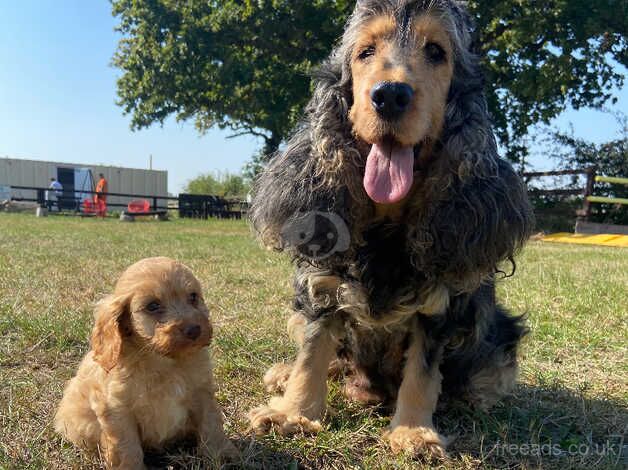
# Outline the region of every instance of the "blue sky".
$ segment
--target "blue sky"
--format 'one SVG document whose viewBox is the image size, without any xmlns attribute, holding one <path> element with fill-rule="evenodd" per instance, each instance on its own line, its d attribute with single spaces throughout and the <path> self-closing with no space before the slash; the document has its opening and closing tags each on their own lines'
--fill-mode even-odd
<svg viewBox="0 0 628 470">
<path fill-rule="evenodd" d="M 227 138 L 229 131 L 212 130 L 200 136 L 191 123 L 180 123 L 170 120 L 163 125 L 136 132 L 129 130 L 129 119 L 115 103 L 116 95 L 115 81 L 119 71 L 109 66 L 119 38 L 113 30 L 116 21 L 111 15 L 109 2 L 105 0 L 24 0 L 18 1 L 0 0 L 0 157 L 27 158 L 81 163 L 102 164 L 147 168 L 149 155 L 153 155 L 153 168 L 169 171 L 169 191 L 177 193 L 190 178 L 202 172 L 215 171 L 238 172 L 262 142 L 252 137 Z M 598 142 L 615 136 L 618 127 L 612 117 L 593 110 L 567 111 L 555 122 L 558 127 L 567 128 L 569 122 L 573 122 L 576 133 Z M 628 111 L 628 91 L 625 86 L 614 109 Z M 539 156 L 533 162 L 538 169 L 549 169 L 553 164 Z"/>
</svg>

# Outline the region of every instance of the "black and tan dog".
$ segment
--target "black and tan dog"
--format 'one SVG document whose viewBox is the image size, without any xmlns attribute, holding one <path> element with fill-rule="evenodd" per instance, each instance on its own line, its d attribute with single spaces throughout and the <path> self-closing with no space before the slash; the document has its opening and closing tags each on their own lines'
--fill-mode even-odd
<svg viewBox="0 0 628 470">
<path fill-rule="evenodd" d="M 304 120 L 284 151 L 275 157 L 257 183 L 251 214 L 253 224 L 266 246 L 289 251 L 295 258 L 295 313 L 288 326 L 301 348 L 295 363 L 274 366 L 264 377 L 268 389 L 286 391 L 249 414 L 253 428 L 260 434 L 274 428 L 283 433 L 318 430 L 325 408 L 329 364 L 344 368 L 347 395 L 363 402 L 388 401 L 396 406 L 387 438 L 393 450 L 443 455 L 445 442 L 434 428 L 432 416 L 440 397 L 462 398 L 480 407 L 488 407 L 513 386 L 517 370 L 517 345 L 526 331 L 521 318 L 510 316 L 496 304 L 494 282 L 501 261 L 510 260 L 528 237 L 533 221 L 525 189 L 510 165 L 498 157 L 483 90 L 483 77 L 472 41 L 472 24 L 465 10 L 452 0 L 359 0 L 339 46 L 317 75 L 315 91 Z"/>
</svg>

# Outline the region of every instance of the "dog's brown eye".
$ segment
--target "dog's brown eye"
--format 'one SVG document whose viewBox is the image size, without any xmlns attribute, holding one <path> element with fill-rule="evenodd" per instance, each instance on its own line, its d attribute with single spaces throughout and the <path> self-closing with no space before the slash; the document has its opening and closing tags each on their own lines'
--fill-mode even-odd
<svg viewBox="0 0 628 470">
<path fill-rule="evenodd" d="M 194 293 L 189 294 L 189 301 L 190 303 L 195 305 L 198 301 L 198 294 L 193 292 Z"/>
<path fill-rule="evenodd" d="M 365 48 L 359 53 L 358 57 L 360 60 L 364 60 L 374 55 L 376 50 L 374 46 L 369 46 Z"/>
<path fill-rule="evenodd" d="M 444 49 L 439 45 L 435 43 L 431 42 L 426 44 L 425 48 L 425 52 L 428 60 L 434 64 L 438 64 L 444 62 L 446 57 L 446 53 Z"/>
<path fill-rule="evenodd" d="M 146 310 L 153 313 L 158 311 L 161 307 L 162 306 L 158 303 L 160 302 L 151 302 L 146 306 Z"/>
</svg>

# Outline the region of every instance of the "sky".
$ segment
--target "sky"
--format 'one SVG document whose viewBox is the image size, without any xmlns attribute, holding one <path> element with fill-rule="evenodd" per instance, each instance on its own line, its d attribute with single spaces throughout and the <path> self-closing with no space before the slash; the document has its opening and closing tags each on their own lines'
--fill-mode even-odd
<svg viewBox="0 0 628 470">
<path fill-rule="evenodd" d="M 191 123 L 178 123 L 172 118 L 162 126 L 156 125 L 148 129 L 134 132 L 129 127 L 130 119 L 116 103 L 116 79 L 121 72 L 109 65 L 120 36 L 114 30 L 116 19 L 112 17 L 110 3 L 106 0 L 0 0 L 0 157 L 23 158 L 85 164 L 101 164 L 148 169 L 149 155 L 153 156 L 153 168 L 169 171 L 169 192 L 178 193 L 188 181 L 200 173 L 215 172 L 238 172 L 262 144 L 259 139 L 247 136 L 229 139 L 230 132 L 214 129 L 201 136 Z M 577 135 L 599 142 L 615 137 L 618 127 L 613 117 L 594 110 L 569 110 L 558 117 L 553 125 L 566 130 L 571 122 Z M 616 91 L 620 101 L 612 108 L 628 112 L 628 88 Z M 550 169 L 554 163 L 540 156 L 532 161 L 536 169 Z"/>
</svg>

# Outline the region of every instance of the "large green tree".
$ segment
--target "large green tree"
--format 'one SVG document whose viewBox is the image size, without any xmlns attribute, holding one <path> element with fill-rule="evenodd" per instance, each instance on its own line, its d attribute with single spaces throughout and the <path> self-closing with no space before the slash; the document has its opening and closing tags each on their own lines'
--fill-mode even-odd
<svg viewBox="0 0 628 470">
<path fill-rule="evenodd" d="M 112 62 L 123 71 L 118 81 L 119 103 L 132 118 L 132 127 L 136 129 L 163 122 L 170 114 L 181 120 L 194 119 L 201 132 L 213 126 L 232 129 L 235 135 L 252 134 L 264 138 L 263 157 L 274 151 L 289 134 L 310 94 L 309 74 L 326 56 L 341 33 L 344 23 L 354 4 L 352 0 L 112 0 L 113 14 L 119 18 L 118 30 L 124 35 Z M 470 0 L 468 4 L 477 21 L 479 34 L 478 46 L 486 58 L 488 100 L 498 134 L 513 161 L 526 152 L 520 143 L 532 124 L 549 121 L 567 107 L 600 106 L 612 98 L 612 89 L 623 85 L 624 78 L 616 64 L 628 65 L 628 0 Z"/>
<path fill-rule="evenodd" d="M 576 109 L 587 106 L 599 108 L 610 100 L 614 102 L 613 89 L 623 86 L 624 76 L 621 70 L 628 66 L 628 0 L 470 0 L 469 5 L 477 19 L 479 36 L 478 45 L 485 59 L 484 63 L 487 74 L 487 97 L 498 135 L 508 149 L 511 159 L 516 160 L 527 153 L 521 142 L 532 125 L 542 123 L 546 124 L 569 106 Z"/>
<path fill-rule="evenodd" d="M 120 20 L 118 30 L 124 35 L 112 62 L 124 72 L 118 81 L 119 102 L 132 117 L 132 127 L 136 129 L 163 122 L 172 113 L 180 120 L 194 118 L 198 129 L 203 131 L 213 126 L 232 129 L 235 134 L 252 134 L 264 138 L 266 154 L 275 150 L 293 127 L 309 95 L 309 73 L 329 52 L 351 7 L 351 0 L 292 0 L 112 0 L 113 12 Z"/>
</svg>

